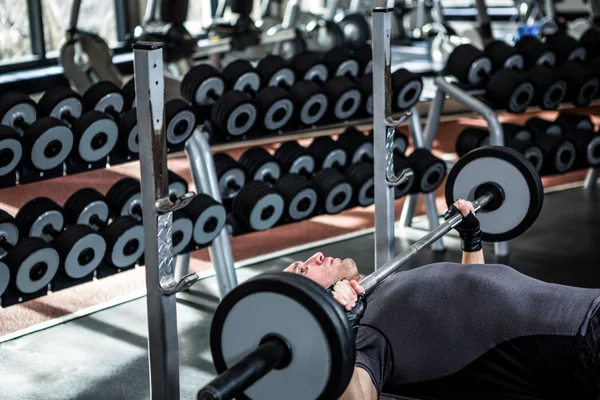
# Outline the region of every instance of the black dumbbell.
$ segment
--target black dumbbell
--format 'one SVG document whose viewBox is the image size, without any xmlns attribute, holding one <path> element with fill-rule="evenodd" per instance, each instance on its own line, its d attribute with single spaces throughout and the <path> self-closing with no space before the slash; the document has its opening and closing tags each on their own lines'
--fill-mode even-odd
<svg viewBox="0 0 600 400">
<path fill-rule="evenodd" d="M 336 214 L 344 210 L 350 205 L 354 195 L 354 190 L 348 177 L 343 174 L 336 169 L 332 168 L 325 168 L 315 174 L 310 181 L 316 189 L 319 201 L 319 209 L 326 214 Z"/>
<path fill-rule="evenodd" d="M 224 136 L 241 136 L 249 132 L 255 124 L 257 119 L 257 110 L 250 96 L 242 91 L 232 90 L 225 92 L 225 82 L 220 71 L 208 64 L 201 64 L 190 69 L 181 82 L 180 90 L 184 98 L 210 115 L 210 119 Z"/>
<path fill-rule="evenodd" d="M 329 102 L 324 90 L 319 85 L 312 81 L 308 80 L 303 80 L 296 82 L 295 72 L 291 66 L 282 58 L 275 55 L 268 55 L 257 64 L 256 69 L 260 76 L 263 87 L 279 87 L 288 91 L 288 94 L 294 105 L 295 115 L 293 116 L 301 125 L 310 126 L 317 124 L 323 117 L 327 110 Z"/>
<path fill-rule="evenodd" d="M 515 48 L 524 56 L 525 62 L 525 70 L 528 70 L 535 65 L 546 65 L 549 67 L 555 67 L 557 60 L 557 55 L 555 50 L 547 43 L 543 42 L 537 38 L 532 36 L 525 36 L 515 43 Z"/>
<path fill-rule="evenodd" d="M 123 96 L 124 102 L 124 106 L 123 108 L 125 112 L 131 109 L 136 108 L 136 104 L 135 81 L 135 77 L 131 77 L 121 88 L 121 92 Z"/>
<path fill-rule="evenodd" d="M 563 132 L 568 134 L 571 131 L 580 130 L 578 131 L 594 132 L 594 125 L 589 115 L 582 114 L 574 112 L 561 111 L 554 122 L 562 127 Z"/>
<path fill-rule="evenodd" d="M 236 60 L 225 67 L 222 71 L 223 78 L 225 82 L 225 86 L 227 90 L 237 90 L 246 93 L 252 97 L 258 114 L 258 120 L 262 128 L 270 132 L 277 131 L 284 128 L 290 121 L 294 113 L 294 105 L 291 98 L 285 90 L 277 86 L 270 86 L 260 90 L 261 86 L 261 76 L 249 62 L 245 60 Z"/>
<path fill-rule="evenodd" d="M 39 197 L 30 201 L 21 207 L 15 218 L 17 224 L 23 237 L 39 237 L 53 246 L 60 258 L 59 269 L 64 276 L 71 279 L 81 279 L 92 273 L 100 264 L 105 255 L 107 248 L 106 242 L 101 235 L 87 225 L 78 224 L 67 226 L 64 215 L 64 210 L 54 201 L 46 197 Z"/>
<path fill-rule="evenodd" d="M 139 220 L 130 216 L 123 216 L 117 217 L 110 222 L 110 210 L 105 196 L 92 188 L 83 188 L 72 194 L 64 204 L 65 216 L 69 223 L 86 225 L 100 233 L 106 242 L 107 248 L 105 259 L 109 266 L 119 269 L 126 269 L 135 265 L 143 255 L 145 247 L 145 240 L 143 227 Z"/>
<path fill-rule="evenodd" d="M 540 135 L 536 137 L 535 143 L 542 151 L 544 160 L 540 175 L 562 174 L 572 169 L 576 160 L 576 150 L 575 145 L 572 140 L 561 135 L 547 135 Z"/>
<path fill-rule="evenodd" d="M 246 183 L 233 200 L 232 207 L 232 213 L 243 222 L 244 227 L 244 231 L 262 231 L 271 228 L 281 220 L 284 212 L 285 206 L 283 197 L 272 186 L 265 182 L 258 180 L 254 180 Z M 241 231 L 237 228 L 237 232 Z"/>
<path fill-rule="evenodd" d="M 414 183 L 409 193 L 428 193 L 432 192 L 440 186 L 445 177 L 446 171 L 446 165 L 444 161 L 436 157 L 429 151 L 423 148 L 416 148 L 407 158 L 408 163 L 411 167 L 414 173 Z"/>
<path fill-rule="evenodd" d="M 587 57 L 587 51 L 584 45 L 580 43 L 574 38 L 565 32 L 559 31 L 551 35 L 545 36 L 545 43 L 547 44 L 555 51 L 556 55 L 557 64 L 561 64 L 566 61 L 573 61 L 584 62 Z"/>
<path fill-rule="evenodd" d="M 351 51 L 346 46 L 342 46 L 338 47 L 335 47 L 326 52 L 323 56 L 323 62 L 328 67 L 329 77 L 340 76 L 345 76 L 356 81 L 360 75 L 361 67 L 359 61 Z"/>
<path fill-rule="evenodd" d="M 353 54 L 356 60 L 359 62 L 360 69 L 359 73 L 361 77 L 372 73 L 372 64 L 373 66 L 372 57 L 372 45 L 366 43 L 353 50 Z"/>
<path fill-rule="evenodd" d="M 58 119 L 50 117 L 37 118 L 36 103 L 27 95 L 20 92 L 5 92 L 0 97 L 0 120 L 1 124 L 12 128 L 22 135 L 22 144 L 25 157 L 21 160 L 39 172 L 41 176 L 44 171 L 52 170 L 60 166 L 64 162 L 71 152 L 74 140 L 72 131 Z"/>
<path fill-rule="evenodd" d="M 407 110 L 417 103 L 421 95 L 423 87 L 422 77 L 403 68 L 398 68 L 392 75 L 391 83 L 392 93 L 392 109 L 396 111 L 402 111 Z"/>
<path fill-rule="evenodd" d="M 130 109 L 125 115 L 121 115 L 125 109 L 125 99 L 121 89 L 113 83 L 108 81 L 103 81 L 93 85 L 84 93 L 83 98 L 84 104 L 87 109 L 102 112 L 110 116 L 117 122 L 124 118 L 129 113 L 136 113 L 135 109 Z M 171 99 L 165 103 L 165 133 L 168 146 L 177 146 L 182 144 L 191 134 L 196 125 L 196 119 L 194 111 L 191 106 L 181 99 Z M 127 133 L 131 132 L 131 129 L 124 131 Z"/>
<path fill-rule="evenodd" d="M 485 54 L 489 57 L 492 62 L 492 70 L 496 71 L 503 68 L 509 68 L 517 70 L 524 70 L 525 62 L 523 54 L 515 47 L 501 40 L 495 40 L 485 45 Z"/>
<path fill-rule="evenodd" d="M 354 194 L 353 203 L 362 207 L 366 207 L 374 203 L 374 174 L 373 165 L 368 162 L 358 162 L 350 165 L 345 169 L 344 174 L 352 185 Z"/>
<path fill-rule="evenodd" d="M 345 129 L 343 133 L 338 138 L 336 142 L 345 150 L 348 158 L 348 164 L 354 164 L 362 162 L 372 162 L 374 157 L 373 148 L 373 141 L 363 133 L 352 126 Z"/>
<path fill-rule="evenodd" d="M 239 192 L 245 184 L 246 180 L 246 172 L 242 166 L 239 163 L 226 153 L 215 153 L 213 157 L 214 164 L 222 199 L 225 201 L 233 199 Z"/>
<path fill-rule="evenodd" d="M 263 181 L 273 185 L 281 175 L 281 166 L 275 157 L 262 147 L 252 147 L 245 151 L 238 160 L 239 164 L 245 169 L 249 181 L 256 180 Z"/>
<path fill-rule="evenodd" d="M 503 68 L 492 73 L 492 61 L 484 52 L 469 44 L 464 44 L 455 48 L 448 58 L 446 66 L 445 73 L 452 75 L 465 84 L 485 88 L 485 97 L 495 108 L 505 108 L 512 113 L 523 113 L 534 99 L 534 86 L 523 72 L 508 68 Z"/>
<path fill-rule="evenodd" d="M 0 179 L 10 174 L 13 174 L 20 164 L 23 155 L 22 140 L 21 135 L 11 127 L 0 125 Z"/>
<path fill-rule="evenodd" d="M 3 210 L 0 210 L 0 260 L 0 294 L 4 293 L 9 286 L 20 294 L 31 294 L 47 288 L 59 269 L 60 258 L 58 252 L 46 241 L 38 237 L 25 238 L 20 240 L 19 228 L 14 218 Z"/>
<path fill-rule="evenodd" d="M 525 126 L 529 131 L 533 133 L 534 137 L 545 135 L 553 135 L 562 136 L 564 133 L 562 126 L 556 122 L 537 117 L 531 117 L 526 121 Z"/>
<path fill-rule="evenodd" d="M 282 176 L 275 184 L 274 189 L 284 198 L 284 215 L 285 219 L 292 222 L 306 219 L 312 217 L 315 213 L 318 202 L 318 197 L 317 190 L 313 184 L 304 176 L 298 174 L 290 173 Z"/>
<path fill-rule="evenodd" d="M 541 171 L 543 164 L 543 155 L 542 151 L 537 145 L 533 144 L 534 136 L 532 132 L 526 128 L 516 124 L 503 123 L 504 145 L 520 152 L 534 167 L 538 172 Z M 467 127 L 459 134 L 456 144 L 456 152 L 460 158 L 469 152 L 477 148 L 489 145 L 489 130 L 475 127 Z"/>
<path fill-rule="evenodd" d="M 319 170 L 331 168 L 336 168 L 341 171 L 348 163 L 348 155 L 342 146 L 335 141 L 329 136 L 323 136 L 321 137 L 315 138 L 308 148 L 309 152 L 314 156 L 316 163 L 316 170 Z"/>
<path fill-rule="evenodd" d="M 575 61 L 570 61 L 561 65 L 558 69 L 558 73 L 564 78 L 567 83 L 567 93 L 566 100 L 579 107 L 584 107 L 590 104 L 597 96 L 600 88 L 600 79 L 596 76 L 597 72 L 594 72 L 585 66 Z"/>
<path fill-rule="evenodd" d="M 311 176 L 315 170 L 316 162 L 314 157 L 307 148 L 303 147 L 297 141 L 289 141 L 281 144 L 277 149 L 274 154 L 275 159 L 278 161 L 284 173 L 289 174 L 298 174 L 307 177 Z"/>
<path fill-rule="evenodd" d="M 329 78 L 331 75 L 327 66 L 317 54 L 312 52 L 305 52 L 296 56 L 290 63 L 295 69 L 296 76 L 298 80 L 310 80 L 322 86 L 327 96 L 329 105 L 328 110 L 330 116 L 335 120 L 347 120 L 353 117 L 363 103 L 363 90 L 356 81 L 351 79 L 346 76 L 333 76 Z"/>
<path fill-rule="evenodd" d="M 394 133 L 394 139 L 392 147 L 395 154 L 404 155 L 407 148 L 408 148 L 409 142 L 407 135 L 396 129 Z M 368 136 L 371 141 L 373 141 L 374 130 L 370 130 Z"/>
<path fill-rule="evenodd" d="M 532 104 L 539 105 L 542 109 L 549 110 L 555 110 L 565 98 L 567 94 L 567 85 L 566 81 L 561 75 L 557 73 L 557 70 L 546 65 L 534 65 L 530 70 L 526 72 L 528 78 L 534 86 L 534 99 Z"/>
<path fill-rule="evenodd" d="M 67 86 L 63 86 L 45 92 L 38 104 L 38 109 L 41 116 L 46 116 L 58 119 L 70 127 L 74 137 L 74 153 L 84 163 L 94 163 L 106 158 L 116 145 L 119 138 L 119 128 L 114 120 L 102 112 L 94 110 L 83 112 L 83 101 L 80 95 Z M 135 126 L 137 119 L 133 119 L 134 126 L 129 128 L 130 132 Z"/>
</svg>

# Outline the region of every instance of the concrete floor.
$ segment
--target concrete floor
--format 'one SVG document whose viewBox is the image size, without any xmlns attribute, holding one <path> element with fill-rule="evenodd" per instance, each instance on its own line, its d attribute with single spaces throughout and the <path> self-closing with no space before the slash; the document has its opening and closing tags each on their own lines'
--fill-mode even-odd
<svg viewBox="0 0 600 400">
<path fill-rule="evenodd" d="M 146 340 L 147 335 L 145 298 L 142 298 L 32 334 L 0 344 L 0 400 L 107 400 L 140 400 L 149 398 Z M 543 212 L 534 226 L 526 233 L 510 244 L 511 251 L 510 260 L 496 260 L 490 245 L 485 248 L 487 262 L 501 261 L 527 274 L 543 280 L 579 286 L 600 287 L 598 264 L 600 257 L 600 193 L 577 188 L 546 195 Z M 178 301 L 178 323 L 179 327 L 181 399 L 195 399 L 198 389 L 213 377 L 214 371 L 211 360 L 208 337 L 212 314 L 218 303 L 215 280 L 212 276 L 196 284 L 189 293 L 182 294 Z M 354 258 L 364 275 L 373 270 L 373 236 L 368 235 L 318 248 L 328 255 Z M 258 273 L 281 269 L 293 261 L 308 258 L 315 250 L 312 249 L 237 270 L 240 283 Z M 460 254 L 457 239 L 446 238 L 448 249 L 445 253 L 423 252 L 404 269 L 442 260 L 460 261 Z M 408 240 L 397 239 L 398 251 L 410 244 Z"/>
</svg>

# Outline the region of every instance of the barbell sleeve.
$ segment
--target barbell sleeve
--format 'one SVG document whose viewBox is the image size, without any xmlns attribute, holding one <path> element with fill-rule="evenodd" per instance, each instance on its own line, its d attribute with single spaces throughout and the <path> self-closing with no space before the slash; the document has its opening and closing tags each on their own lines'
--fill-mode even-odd
<svg viewBox="0 0 600 400">
<path fill-rule="evenodd" d="M 218 376 L 203 388 L 198 394 L 198 400 L 228 400 L 233 399 L 240 395 L 251 386 L 274 369 L 284 366 L 291 357 L 291 352 L 289 346 L 283 339 L 273 336 L 262 342 L 257 348 L 227 370 Z"/>
<path fill-rule="evenodd" d="M 463 218 L 462 213 L 458 213 L 442 223 L 436 228 L 426 234 L 412 245 L 369 275 L 363 279 L 360 283 L 367 294 L 377 287 L 386 278 L 394 273 L 403 265 L 412 259 L 422 250 L 448 233 L 462 222 Z M 486 193 L 472 202 L 476 213 L 493 199 L 492 193 Z"/>
</svg>

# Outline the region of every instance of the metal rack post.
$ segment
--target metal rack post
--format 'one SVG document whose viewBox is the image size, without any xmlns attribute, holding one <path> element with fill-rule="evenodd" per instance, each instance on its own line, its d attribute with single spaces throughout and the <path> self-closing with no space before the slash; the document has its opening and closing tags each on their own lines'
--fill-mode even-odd
<svg viewBox="0 0 600 400">
<path fill-rule="evenodd" d="M 174 277 L 173 270 L 174 258 L 172 254 L 172 211 L 185 207 L 194 197 L 194 193 L 187 193 L 174 201 L 170 200 L 168 194 L 168 179 L 164 108 L 163 43 L 138 42 L 133 46 L 134 54 L 134 71 L 137 99 L 137 116 L 139 133 L 141 184 L 141 188 L 145 249 L 145 267 L 147 296 L 149 377 L 151 399 L 161 399 L 178 400 L 180 396 L 179 383 L 179 367 L 176 307 L 176 293 L 193 285 L 199 278 L 197 274 L 191 274 L 178 281 Z"/>
<path fill-rule="evenodd" d="M 586 176 L 584 184 L 584 188 L 587 189 L 592 189 L 596 188 L 597 185 L 598 175 L 600 168 L 590 168 Z"/>
<path fill-rule="evenodd" d="M 199 129 L 196 129 L 186 143 L 185 150 L 189 163 L 195 185 L 198 190 L 210 196 L 218 202 L 222 202 L 217 176 L 207 134 Z M 234 265 L 234 259 L 227 230 L 224 227 L 219 234 L 213 241 L 209 249 L 210 258 L 214 266 L 221 298 L 222 298 L 237 285 L 237 278 Z"/>
<path fill-rule="evenodd" d="M 373 59 L 373 103 L 374 154 L 385 154 L 385 157 L 374 157 L 375 205 L 375 266 L 383 265 L 393 257 L 395 250 L 394 221 L 395 223 L 393 186 L 404 182 L 410 177 L 404 170 L 399 177 L 395 176 L 393 166 L 393 141 L 396 126 L 403 122 L 403 120 L 396 121 L 391 118 L 391 94 L 389 90 L 391 78 L 391 30 L 393 9 L 385 7 L 373 7 L 372 37 Z M 404 120 L 409 116 L 405 115 Z"/>
<path fill-rule="evenodd" d="M 436 77 L 435 82 L 437 89 L 435 97 L 428 116 L 425 132 L 427 145 L 431 148 L 433 143 L 441 115 L 444 100 L 446 95 L 450 96 L 474 112 L 482 116 L 487 123 L 490 136 L 490 146 L 504 146 L 504 136 L 502 126 L 498 119 L 497 113 L 487 105 L 472 95 L 478 91 L 472 92 L 468 92 L 453 84 L 448 82 L 444 77 Z M 494 244 L 495 254 L 498 256 L 507 256 L 509 252 L 508 247 L 508 242 L 499 242 Z M 402 222 L 406 223 L 406 219 Z"/>
</svg>

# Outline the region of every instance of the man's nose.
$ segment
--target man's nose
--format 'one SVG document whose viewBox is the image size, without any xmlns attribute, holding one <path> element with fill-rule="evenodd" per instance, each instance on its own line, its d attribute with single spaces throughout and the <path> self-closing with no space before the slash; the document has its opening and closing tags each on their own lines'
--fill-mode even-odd
<svg viewBox="0 0 600 400">
<path fill-rule="evenodd" d="M 306 264 L 318 264 L 316 265 L 322 264 L 324 260 L 324 256 L 323 253 L 319 252 L 317 252 L 306 261 Z"/>
</svg>

